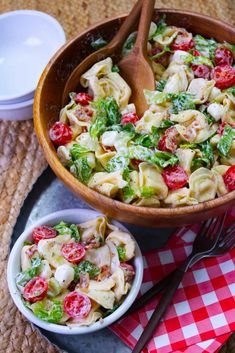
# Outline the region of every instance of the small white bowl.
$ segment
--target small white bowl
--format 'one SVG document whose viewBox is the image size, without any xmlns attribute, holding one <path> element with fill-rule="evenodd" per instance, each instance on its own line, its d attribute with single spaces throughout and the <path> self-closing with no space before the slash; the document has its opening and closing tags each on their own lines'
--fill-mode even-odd
<svg viewBox="0 0 235 353">
<path fill-rule="evenodd" d="M 32 119 L 33 115 L 33 106 L 34 100 L 32 97 L 32 99 L 17 103 L 0 105 L 0 119 L 7 120 L 27 120 Z"/>
<path fill-rule="evenodd" d="M 24 102 L 25 104 L 33 99 L 36 87 L 41 74 L 44 68 L 50 59 L 55 53 L 65 42 L 66 38 L 63 29 L 56 19 L 42 12 L 30 10 L 21 10 L 5 13 L 0 16 L 0 31 L 1 35 L 0 48 L 0 105 L 5 105 L 9 106 Z"/>
<path fill-rule="evenodd" d="M 133 261 L 136 272 L 134 280 L 130 291 L 127 295 L 124 301 L 116 311 L 107 317 L 103 319 L 103 323 L 99 321 L 87 327 L 71 327 L 45 322 L 35 316 L 31 310 L 25 307 L 21 299 L 20 293 L 16 286 L 15 279 L 18 272 L 20 272 L 20 264 L 21 250 L 25 240 L 33 240 L 31 235 L 33 228 L 34 228 L 40 225 L 53 225 L 62 220 L 69 223 L 81 223 L 97 217 L 101 213 L 86 209 L 69 209 L 56 212 L 48 215 L 40 219 L 22 233 L 16 242 L 12 250 L 8 261 L 7 274 L 8 288 L 9 286 L 10 293 L 14 302 L 23 315 L 30 321 L 36 325 L 46 330 L 61 334 L 70 334 L 68 335 L 90 333 L 102 329 L 118 320 L 130 307 L 136 298 L 141 287 L 143 275 L 143 261 L 140 249 L 136 241 L 136 255 Z M 112 223 L 121 229 L 128 232 L 128 231 L 123 225 L 116 221 L 112 221 Z"/>
</svg>

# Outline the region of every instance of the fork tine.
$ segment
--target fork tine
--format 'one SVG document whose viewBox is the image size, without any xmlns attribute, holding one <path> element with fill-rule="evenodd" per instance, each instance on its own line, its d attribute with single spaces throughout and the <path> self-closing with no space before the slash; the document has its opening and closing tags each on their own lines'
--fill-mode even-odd
<svg viewBox="0 0 235 353">
<path fill-rule="evenodd" d="M 205 230 L 207 230 L 204 235 L 206 237 L 212 238 L 217 237 L 218 241 L 220 239 L 222 230 L 223 230 L 224 223 L 227 215 L 227 212 L 223 214 L 223 215 L 216 218 L 212 218 L 209 227 Z"/>
<path fill-rule="evenodd" d="M 207 232 L 214 220 L 213 218 L 210 219 L 203 222 L 200 230 L 197 237 L 202 238 L 204 238 L 206 236 Z"/>
</svg>

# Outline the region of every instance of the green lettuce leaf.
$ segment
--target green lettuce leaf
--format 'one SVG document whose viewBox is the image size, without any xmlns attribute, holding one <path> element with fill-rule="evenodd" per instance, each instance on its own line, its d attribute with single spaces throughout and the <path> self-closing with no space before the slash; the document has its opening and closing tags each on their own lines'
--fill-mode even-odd
<svg viewBox="0 0 235 353">
<path fill-rule="evenodd" d="M 31 305 L 31 307 L 35 315 L 36 316 L 40 319 L 47 322 L 53 323 L 57 323 L 62 319 L 63 315 L 63 306 L 61 301 L 54 300 L 53 302 L 47 301 L 49 300 L 44 299 L 43 301 L 39 301 Z"/>
<path fill-rule="evenodd" d="M 77 282 L 79 280 L 81 272 L 83 272 L 88 273 L 90 278 L 94 278 L 96 276 L 100 273 L 100 269 L 93 264 L 89 261 L 87 260 L 83 260 L 85 261 L 81 261 L 75 268 L 74 266 L 74 280 Z"/>
<path fill-rule="evenodd" d="M 80 240 L 80 236 L 78 228 L 75 224 L 72 224 L 70 225 L 62 221 L 61 222 L 53 227 L 53 228 L 57 230 L 58 234 L 59 235 L 70 234 L 72 238 L 74 238 L 76 242 L 79 242 Z"/>
<path fill-rule="evenodd" d="M 97 50 L 107 45 L 108 42 L 101 36 L 91 42 L 91 46 L 95 49 Z"/>
<path fill-rule="evenodd" d="M 125 262 L 126 260 L 126 252 L 125 248 L 121 246 L 117 246 L 116 248 L 118 253 L 119 259 L 121 262 Z"/>
<path fill-rule="evenodd" d="M 17 274 L 16 279 L 16 283 L 19 287 L 20 286 L 24 287 L 31 279 L 39 274 L 41 267 L 41 259 L 38 257 L 36 257 L 31 259 L 31 263 L 32 267 L 28 269 Z"/>
<path fill-rule="evenodd" d="M 232 146 L 233 140 L 233 139 L 235 136 L 235 132 L 231 126 L 227 125 L 224 128 L 224 132 L 217 145 L 217 148 L 221 156 L 227 157 Z"/>
</svg>

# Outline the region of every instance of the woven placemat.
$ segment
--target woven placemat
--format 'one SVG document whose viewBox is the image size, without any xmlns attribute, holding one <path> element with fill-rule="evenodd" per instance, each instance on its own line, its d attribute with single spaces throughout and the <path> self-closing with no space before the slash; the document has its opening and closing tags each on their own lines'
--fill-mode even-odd
<svg viewBox="0 0 235 353">
<path fill-rule="evenodd" d="M 34 133 L 32 121 L 16 122 L 0 121 L 0 232 L 1 236 L 0 241 L 0 339 L 0 353 L 46 353 L 55 353 L 60 351 L 50 343 L 33 327 L 23 318 L 14 305 L 7 290 L 6 273 L 7 258 L 12 231 L 24 200 L 38 177 L 46 167 L 46 163 Z M 39 0 L 0 0 L 0 13 L 18 9 L 33 9 L 46 12 L 57 18 L 63 26 L 69 39 L 93 23 L 129 11 L 135 0 L 128 0 L 59 0 L 55 1 Z M 157 1 L 157 6 L 186 9 L 217 17 L 235 26 L 235 0 L 229 0 L 170 0 L 166 1 Z M 222 349 L 221 353 L 235 353 L 235 337 L 230 339 Z"/>
</svg>

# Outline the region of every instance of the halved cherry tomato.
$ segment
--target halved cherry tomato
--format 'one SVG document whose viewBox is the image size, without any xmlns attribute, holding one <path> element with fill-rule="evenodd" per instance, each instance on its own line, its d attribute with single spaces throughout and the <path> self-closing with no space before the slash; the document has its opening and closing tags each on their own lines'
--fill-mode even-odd
<svg viewBox="0 0 235 353">
<path fill-rule="evenodd" d="M 153 59 L 154 62 L 159 63 L 165 67 L 167 66 L 169 62 L 170 52 L 166 52 L 159 57 L 160 58 Z M 160 54 L 163 50 L 163 49 L 159 47 L 155 47 L 154 49 L 153 47 L 149 53 L 150 56 L 155 56 L 153 55 Z"/>
<path fill-rule="evenodd" d="M 119 264 L 121 265 L 120 266 L 124 272 L 124 278 L 127 283 L 131 283 L 132 282 L 135 275 L 135 271 L 134 267 L 130 264 L 125 262 L 123 262 Z"/>
<path fill-rule="evenodd" d="M 62 254 L 65 259 L 70 262 L 75 263 L 79 263 L 84 257 L 86 252 L 84 247 L 79 243 L 71 242 L 72 243 L 67 243 L 62 246 L 61 251 Z"/>
<path fill-rule="evenodd" d="M 231 191 L 235 190 L 235 165 L 234 165 L 230 167 L 223 176 L 223 179 L 226 186 L 229 191 Z"/>
<path fill-rule="evenodd" d="M 134 124 L 135 125 L 137 121 L 139 121 L 140 118 L 138 117 L 136 113 L 127 113 L 123 115 L 121 119 L 121 123 L 122 125 L 126 125 L 130 123 Z"/>
<path fill-rule="evenodd" d="M 38 276 L 36 277 L 35 277 L 28 282 L 24 288 L 23 292 L 23 296 L 25 300 L 30 302 L 33 303 L 43 300 L 47 293 L 48 289 L 48 285 L 45 279 L 42 278 Z"/>
<path fill-rule="evenodd" d="M 174 41 L 171 45 L 171 49 L 176 51 L 177 50 L 187 51 L 193 48 L 195 44 L 192 38 L 192 35 L 189 33 L 185 31 L 179 34 L 178 35 Z"/>
<path fill-rule="evenodd" d="M 224 89 L 231 87 L 231 86 L 235 85 L 235 71 L 233 67 L 229 65 L 226 64 L 224 65 L 217 66 L 212 70 L 211 75 L 211 79 L 212 79 L 216 81 L 215 85 L 217 88 Z"/>
<path fill-rule="evenodd" d="M 72 131 L 70 127 L 66 124 L 58 121 L 59 122 L 54 123 L 54 125 L 50 128 L 49 133 L 50 138 L 53 143 L 57 145 L 64 145 L 71 141 L 72 139 Z"/>
<path fill-rule="evenodd" d="M 88 316 L 91 310 L 91 301 L 88 296 L 87 296 L 83 294 L 73 291 L 65 296 L 63 305 L 65 313 L 70 317 L 82 320 L 83 319 Z"/>
<path fill-rule="evenodd" d="M 84 106 L 84 105 L 88 105 L 90 101 L 94 100 L 93 99 L 92 96 L 86 93 L 81 92 L 81 93 L 76 94 L 75 98 L 74 99 L 75 102 Z"/>
<path fill-rule="evenodd" d="M 219 126 L 218 131 L 217 129 L 217 133 L 220 135 L 223 135 L 225 126 L 228 125 L 232 127 L 233 128 L 235 128 L 235 124 L 234 123 L 222 122 Z"/>
<path fill-rule="evenodd" d="M 191 65 L 191 67 L 193 71 L 195 77 L 200 78 L 210 79 L 211 69 L 209 66 L 202 64 L 196 65 L 192 64 L 194 65 Z"/>
<path fill-rule="evenodd" d="M 193 50 L 193 56 L 201 56 L 201 53 L 197 50 Z"/>
<path fill-rule="evenodd" d="M 44 239 L 48 239 L 53 238 L 57 236 L 57 231 L 54 229 L 48 226 L 40 226 L 35 228 L 34 227 L 32 234 L 34 240 L 36 244 L 41 240 Z"/>
<path fill-rule="evenodd" d="M 232 51 L 227 48 L 223 47 L 218 47 L 215 51 L 214 61 L 216 65 L 222 65 L 226 64 L 228 65 L 232 65 L 233 59 L 233 55 Z"/>
<path fill-rule="evenodd" d="M 176 128 L 174 127 L 169 127 L 165 132 L 165 133 L 159 141 L 158 145 L 158 149 L 162 151 L 170 152 L 174 152 L 176 150 L 177 146 L 177 138 L 178 132 Z"/>
<path fill-rule="evenodd" d="M 169 166 L 166 168 L 164 170 L 162 175 L 165 182 L 169 189 L 174 190 L 181 188 L 187 184 L 188 180 L 188 176 L 184 169 L 180 166 L 179 165 L 175 166 Z"/>
</svg>

